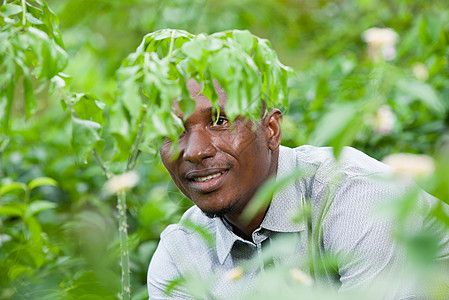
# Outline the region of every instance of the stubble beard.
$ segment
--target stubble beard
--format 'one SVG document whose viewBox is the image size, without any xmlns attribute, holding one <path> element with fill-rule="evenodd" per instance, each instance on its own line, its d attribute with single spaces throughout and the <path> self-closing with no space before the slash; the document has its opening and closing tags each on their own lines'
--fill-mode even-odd
<svg viewBox="0 0 449 300">
<path fill-rule="evenodd" d="M 229 206 L 224 207 L 219 210 L 210 211 L 202 210 L 203 214 L 209 218 L 211 219 L 216 218 L 222 218 L 226 216 L 227 215 L 234 214 L 236 211 L 236 205 L 238 202 L 238 201 L 231 204 L 227 205 Z"/>
</svg>

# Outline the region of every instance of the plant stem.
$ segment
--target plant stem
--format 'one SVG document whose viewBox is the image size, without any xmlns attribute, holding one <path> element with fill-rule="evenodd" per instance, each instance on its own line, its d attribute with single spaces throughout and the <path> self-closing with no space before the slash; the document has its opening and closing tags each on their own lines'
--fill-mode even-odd
<svg viewBox="0 0 449 300">
<path fill-rule="evenodd" d="M 22 25 L 25 26 L 26 26 L 26 21 L 27 23 L 26 16 L 26 0 L 23 0 L 21 1 L 22 5 Z"/>
<path fill-rule="evenodd" d="M 174 43 L 174 36 L 175 30 L 172 30 L 171 37 L 170 45 L 169 50 L 168 57 L 171 57 L 172 55 Z"/>
<path fill-rule="evenodd" d="M 113 174 L 110 172 L 109 171 L 104 163 L 104 162 L 101 157 L 95 149 L 93 151 L 92 149 L 92 154 L 95 159 L 99 165 L 102 169 L 106 177 L 109 179 L 111 178 Z"/>
<path fill-rule="evenodd" d="M 117 195 L 117 206 L 119 221 L 120 256 L 121 276 L 121 300 L 131 300 L 130 272 L 129 265 L 128 235 L 127 227 L 126 202 L 126 191 L 122 190 Z M 107 168 L 103 160 L 96 150 L 92 149 L 92 154 L 98 164 L 102 169 L 106 177 L 110 179 L 113 175 Z M 134 151 L 132 155 L 131 163 L 128 163 L 128 170 L 134 167 L 138 152 L 137 152 L 141 137 L 143 134 L 143 130 L 139 130 L 139 133 L 136 142 Z M 64 101 L 70 109 L 72 115 L 78 118 L 78 115 L 69 99 L 62 88 L 60 91 Z M 143 124 L 141 124 L 141 128 L 143 128 Z"/>
<path fill-rule="evenodd" d="M 131 291 L 130 280 L 129 260 L 128 239 L 127 225 L 126 208 L 126 192 L 123 190 L 118 193 L 118 201 L 119 225 L 120 241 L 121 263 L 121 268 L 122 300 L 129 300 Z M 135 166 L 139 153 L 140 153 L 139 146 L 143 137 L 144 126 L 147 113 L 146 107 L 143 111 L 142 119 L 139 125 L 139 130 L 136 137 L 132 153 L 129 157 L 126 170 L 128 171 L 132 170 Z"/>
<path fill-rule="evenodd" d="M 122 190 L 117 194 L 118 198 L 118 203 L 117 207 L 119 215 L 119 228 L 120 244 L 120 248 L 121 282 L 121 300 L 129 300 L 131 293 L 130 279 L 129 262 L 128 237 L 127 227 L 126 204 L 126 191 Z"/>
<path fill-rule="evenodd" d="M 126 191 L 122 190 L 117 195 L 117 207 L 119 219 L 120 258 L 121 274 L 121 300 L 130 300 L 131 298 L 130 274 L 129 263 L 128 236 L 127 227 L 126 202 Z M 92 149 L 92 154 L 98 164 L 102 169 L 106 177 L 110 179 L 113 175 L 107 168 L 103 160 L 96 150 Z M 78 115 L 69 99 L 62 88 L 60 91 L 64 101 L 69 108 L 73 116 L 78 117 Z M 127 167 L 134 167 L 137 156 L 136 150 L 133 154 L 133 163 Z M 135 148 L 138 149 L 138 144 L 136 140 Z M 139 137 L 143 134 L 139 131 Z"/>
</svg>

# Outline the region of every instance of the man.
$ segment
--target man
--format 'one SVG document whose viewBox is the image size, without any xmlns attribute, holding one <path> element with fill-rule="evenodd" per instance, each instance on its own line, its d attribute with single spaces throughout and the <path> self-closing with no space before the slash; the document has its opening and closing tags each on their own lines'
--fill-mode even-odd
<svg viewBox="0 0 449 300">
<path fill-rule="evenodd" d="M 186 212 L 179 224 L 170 226 L 162 233 L 160 243 L 150 264 L 148 276 L 149 299 L 177 299 L 206 298 L 233 299 L 242 297 L 257 285 L 259 275 L 281 266 L 287 266 L 305 276 L 301 283 L 308 284 L 309 275 L 316 285 L 334 287 L 342 292 L 381 286 L 386 292 L 375 291 L 375 299 L 422 299 L 418 286 L 412 278 L 396 278 L 407 270 L 407 253 L 392 236 L 396 231 L 394 216 L 383 215 L 378 211 L 383 204 L 403 198 L 411 188 L 400 183 L 378 179 L 392 174 L 391 170 L 383 164 L 352 148 L 346 148 L 337 163 L 330 149 L 307 146 L 291 149 L 280 146 L 282 113 L 277 109 L 268 109 L 258 121 L 246 121 L 239 117 L 231 124 L 225 113 L 226 95 L 219 85 L 214 84 L 219 96 L 220 113 L 217 117 L 210 101 L 201 92 L 201 85 L 192 79 L 187 86 L 196 104 L 195 112 L 185 121 L 185 131 L 178 140 L 179 153 L 173 153 L 171 142 L 167 139 L 160 149 L 161 159 L 176 185 L 195 205 Z M 271 201 L 249 220 L 242 219 L 242 214 L 254 196 L 269 178 L 283 179 L 297 169 L 304 170 L 304 175 L 275 193 Z M 410 217 L 406 224 L 411 234 L 423 231 L 442 232 L 445 228 L 430 216 L 417 214 Z M 420 191 L 415 209 L 428 211 L 438 200 Z M 444 233 L 439 244 L 438 257 L 447 261 L 449 257 L 449 235 Z M 281 254 L 267 255 L 270 245 L 283 242 Z M 195 288 L 188 284 L 197 281 L 202 282 L 205 292 L 195 294 Z M 309 215 L 297 221 L 291 218 L 308 209 Z M 177 284 L 184 278 L 191 278 L 186 284 Z"/>
</svg>

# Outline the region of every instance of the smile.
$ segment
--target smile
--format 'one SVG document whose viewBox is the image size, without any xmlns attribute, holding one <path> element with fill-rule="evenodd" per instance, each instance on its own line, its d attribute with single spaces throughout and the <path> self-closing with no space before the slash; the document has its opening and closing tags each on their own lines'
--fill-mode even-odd
<svg viewBox="0 0 449 300">
<path fill-rule="evenodd" d="M 193 178 L 193 181 L 198 182 L 205 182 L 215 178 L 223 174 L 225 172 L 221 172 L 217 173 L 209 175 L 202 177 L 197 177 Z"/>
<path fill-rule="evenodd" d="M 210 193 L 217 190 L 221 188 L 221 187 L 225 182 L 230 169 L 220 169 L 216 168 L 218 169 L 213 169 L 197 171 L 193 171 L 187 174 L 186 178 L 188 179 L 186 183 L 191 190 L 202 194 Z"/>
</svg>

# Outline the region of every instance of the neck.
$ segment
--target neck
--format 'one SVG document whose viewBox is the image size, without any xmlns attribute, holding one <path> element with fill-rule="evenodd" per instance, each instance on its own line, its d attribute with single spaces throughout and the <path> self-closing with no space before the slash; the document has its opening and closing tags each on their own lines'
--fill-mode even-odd
<svg viewBox="0 0 449 300">
<path fill-rule="evenodd" d="M 252 242 L 252 234 L 261 224 L 268 209 L 268 206 L 263 209 L 255 216 L 251 220 L 250 222 L 241 219 L 240 216 L 230 216 L 228 215 L 224 217 L 232 227 L 234 233 L 244 239 Z"/>
<path fill-rule="evenodd" d="M 254 215 L 250 221 L 242 218 L 242 213 L 248 204 L 248 202 L 239 213 L 231 214 L 226 215 L 225 218 L 231 225 L 235 234 L 247 240 L 252 242 L 252 233 L 258 228 L 259 228 L 264 218 L 269 207 L 269 204 L 263 207 Z M 276 175 L 278 163 L 279 148 L 273 152 L 273 160 L 270 168 L 269 173 L 266 179 L 262 184 L 266 182 L 266 180 Z"/>
</svg>

